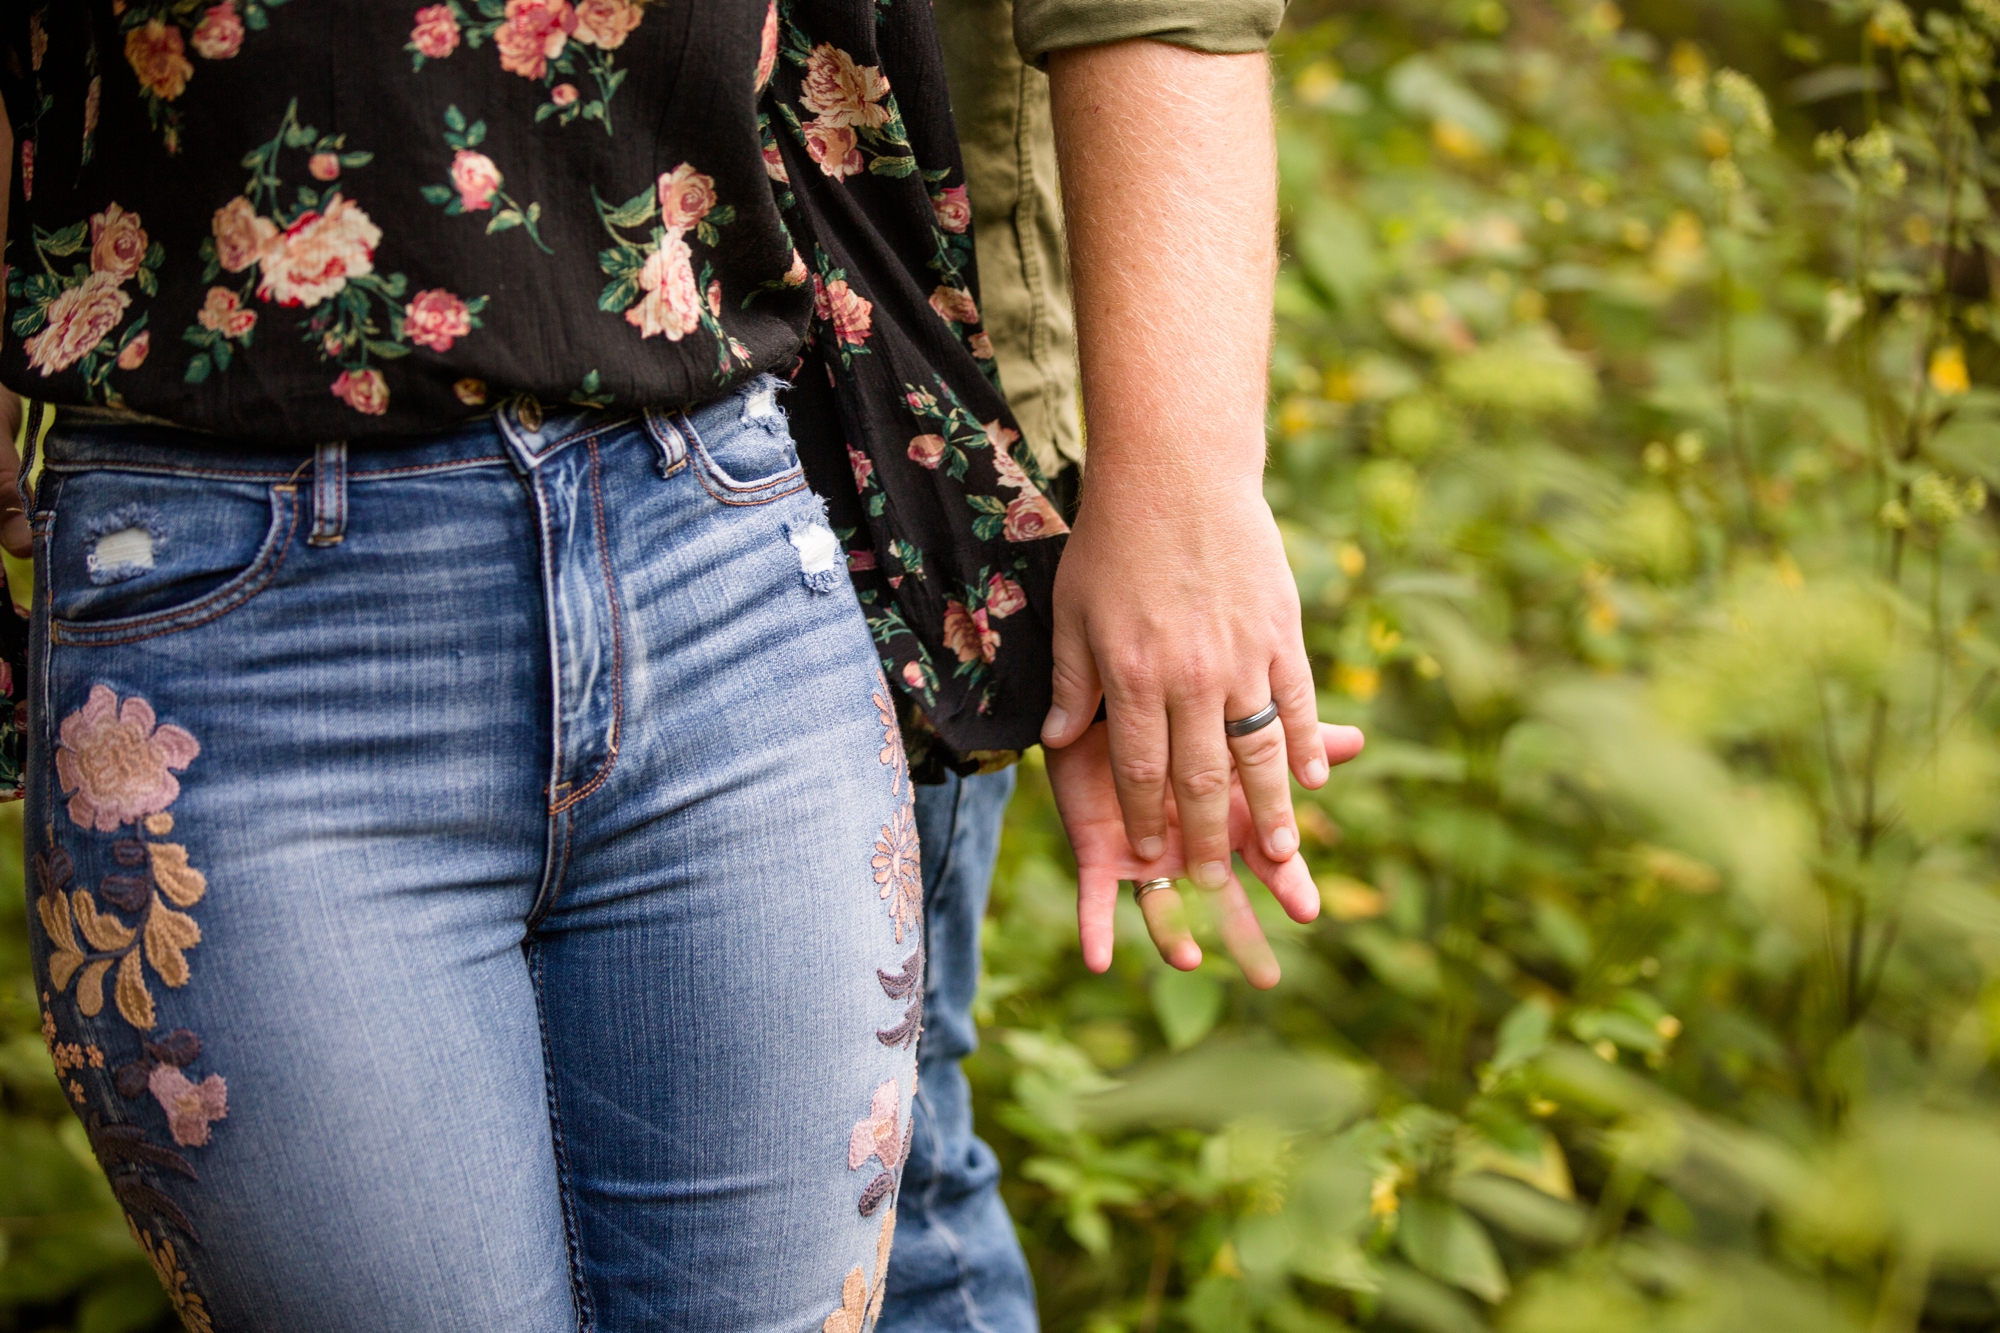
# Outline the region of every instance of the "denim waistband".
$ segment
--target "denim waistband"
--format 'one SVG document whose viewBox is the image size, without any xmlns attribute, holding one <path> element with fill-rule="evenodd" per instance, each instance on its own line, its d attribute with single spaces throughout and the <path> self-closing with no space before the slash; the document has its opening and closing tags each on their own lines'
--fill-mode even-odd
<svg viewBox="0 0 2000 1333">
<path fill-rule="evenodd" d="M 680 428 L 691 427 L 698 438 L 705 428 L 734 418 L 744 395 L 765 390 L 767 377 L 761 377 L 723 396 L 685 411 L 637 413 L 566 408 L 552 413 L 529 400 L 512 401 L 481 418 L 438 432 L 349 445 L 344 471 L 349 482 L 392 479 L 474 467 L 520 464 L 529 469 L 571 446 L 641 422 L 662 449 L 681 448 Z M 315 459 L 316 443 L 281 449 L 242 448 L 223 444 L 206 434 L 147 422 L 120 422 L 102 419 L 64 420 L 60 415 L 46 442 L 45 468 L 62 473 L 108 469 L 247 481 L 283 480 L 301 474 Z"/>
</svg>

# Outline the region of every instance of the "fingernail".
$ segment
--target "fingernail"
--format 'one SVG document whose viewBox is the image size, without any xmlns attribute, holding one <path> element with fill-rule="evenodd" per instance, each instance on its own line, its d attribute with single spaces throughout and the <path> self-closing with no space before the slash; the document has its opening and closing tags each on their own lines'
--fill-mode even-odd
<svg viewBox="0 0 2000 1333">
<path fill-rule="evenodd" d="M 1219 861 L 1204 862 L 1197 868 L 1195 876 L 1196 882 L 1208 889 L 1220 889 L 1227 883 L 1228 865 Z"/>
<path fill-rule="evenodd" d="M 1299 842 L 1297 834 L 1288 826 L 1282 826 L 1272 832 L 1268 840 L 1271 851 L 1274 857 L 1281 860 L 1289 858 L 1298 848 Z"/>
<path fill-rule="evenodd" d="M 1163 840 L 1159 837 L 1148 837 L 1140 840 L 1134 849 L 1142 861 L 1150 862 L 1158 860 L 1164 853 L 1165 847 Z"/>
<path fill-rule="evenodd" d="M 1068 717 L 1067 711 L 1059 707 L 1051 708 L 1046 718 L 1041 734 L 1045 740 L 1060 736 L 1067 727 Z"/>
<path fill-rule="evenodd" d="M 1307 780 L 1309 785 L 1316 786 L 1325 781 L 1329 774 L 1328 764 L 1322 758 L 1312 758 L 1307 765 Z"/>
</svg>

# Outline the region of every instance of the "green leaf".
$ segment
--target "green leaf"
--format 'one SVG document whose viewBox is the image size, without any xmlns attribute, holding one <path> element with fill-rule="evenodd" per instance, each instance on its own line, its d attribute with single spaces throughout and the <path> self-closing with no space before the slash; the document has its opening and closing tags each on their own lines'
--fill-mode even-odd
<svg viewBox="0 0 2000 1333">
<path fill-rule="evenodd" d="M 455 104 L 449 104 L 446 109 L 444 116 L 445 122 L 450 129 L 463 133 L 467 128 L 467 122 L 465 117 Z"/>
<path fill-rule="evenodd" d="M 38 242 L 42 250 L 53 256 L 65 256 L 77 253 L 85 247 L 88 241 L 88 222 L 79 222 L 53 233 L 42 234 L 37 228 Z"/>
<path fill-rule="evenodd" d="M 654 220 L 658 214 L 656 189 L 650 187 L 626 201 L 616 209 L 606 212 L 600 203 L 598 211 L 608 225 L 618 228 L 636 228 Z"/>
<path fill-rule="evenodd" d="M 1510 1287 L 1505 1271 L 1484 1228 L 1456 1203 L 1426 1195 L 1420 1195 L 1404 1200 L 1397 1228 L 1398 1247 L 1416 1268 L 1431 1276 L 1461 1288 L 1490 1303 L 1497 1303 L 1507 1297 Z"/>
<path fill-rule="evenodd" d="M 486 234 L 492 234 L 519 226 L 525 221 L 520 213 L 512 209 L 505 209 L 495 213 L 485 229 Z"/>
<path fill-rule="evenodd" d="M 218 336 L 212 343 L 209 353 L 218 371 L 225 370 L 229 367 L 233 353 L 228 341 L 224 338 Z"/>
<path fill-rule="evenodd" d="M 1180 1051 L 1195 1045 L 1211 1031 L 1222 1015 L 1225 997 L 1224 989 L 1216 979 L 1199 971 L 1186 973 L 1167 967 L 1156 969 L 1149 988 L 1154 1014 L 1171 1050 Z"/>
<path fill-rule="evenodd" d="M 368 166 L 372 162 L 374 154 L 369 151 L 347 151 L 340 154 L 339 159 L 343 168 L 359 168 Z"/>
<path fill-rule="evenodd" d="M 486 123 L 482 120 L 472 124 L 466 132 L 465 139 L 467 148 L 475 147 L 483 141 L 486 136 Z"/>
<path fill-rule="evenodd" d="M 539 105 L 534 114 L 534 120 L 538 123 L 552 115 L 557 114 L 563 109 L 553 102 L 546 102 Z"/>
<path fill-rule="evenodd" d="M 456 191 L 447 186 L 436 184 L 429 184 L 421 187 L 421 194 L 425 200 L 435 205 L 445 205 L 455 201 L 459 198 Z"/>
<path fill-rule="evenodd" d="M 203 383 L 213 370 L 213 364 L 209 355 L 199 353 L 189 361 L 184 377 L 186 383 L 193 384 Z"/>
<path fill-rule="evenodd" d="M 321 197 L 317 190 L 301 185 L 297 191 L 297 200 L 299 204 L 308 209 L 316 209 L 320 206 Z"/>
<path fill-rule="evenodd" d="M 1523 1064 L 1539 1055 L 1546 1048 L 1552 1019 L 1552 1012 L 1547 1002 L 1539 998 L 1531 998 L 1517 1006 L 1500 1025 L 1497 1034 L 1497 1048 L 1491 1064 L 1492 1072 L 1499 1073 Z"/>
<path fill-rule="evenodd" d="M 911 156 L 879 156 L 870 161 L 868 169 L 871 174 L 894 178 L 906 178 L 917 171 L 916 159 Z"/>
<path fill-rule="evenodd" d="M 412 349 L 402 344 L 374 339 L 365 340 L 365 348 L 371 355 L 385 359 L 395 359 L 408 355 Z"/>
<path fill-rule="evenodd" d="M 620 314 L 636 302 L 640 289 L 635 279 L 625 276 L 606 285 L 597 302 L 601 310 Z"/>
</svg>

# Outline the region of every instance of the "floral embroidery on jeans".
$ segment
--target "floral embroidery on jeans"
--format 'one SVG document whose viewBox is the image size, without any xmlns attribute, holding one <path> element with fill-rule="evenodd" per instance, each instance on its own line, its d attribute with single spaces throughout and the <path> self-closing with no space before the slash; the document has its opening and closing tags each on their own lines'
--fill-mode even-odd
<svg viewBox="0 0 2000 1333">
<path fill-rule="evenodd" d="M 146 979 L 146 966 L 169 988 L 183 987 L 191 977 L 186 952 L 201 942 L 201 930 L 192 917 L 175 908 L 193 908 L 206 893 L 206 877 L 189 863 L 185 846 L 124 836 L 113 845 L 113 858 L 120 869 L 104 876 L 97 893 L 72 885 L 75 863 L 61 847 L 36 855 L 37 915 L 54 948 L 48 960 L 51 983 L 60 994 L 76 979 L 76 1005 L 86 1018 L 102 1012 L 104 978 L 116 966 L 114 996 L 118 1012 L 134 1027 L 146 1032 L 156 1025 L 154 1001 Z M 170 832 L 174 823 L 165 810 L 181 793 L 173 771 L 186 769 L 201 752 L 197 740 L 182 728 L 159 724 L 151 705 L 136 696 L 121 700 L 107 685 L 93 686 L 84 705 L 59 725 L 56 770 L 73 823 L 85 829 L 111 833 L 134 821 L 155 838 Z M 119 917 L 118 911 L 140 914 L 136 926 Z M 100 908 L 98 894 L 116 911 Z M 218 1105 L 211 1093 L 202 1105 Z"/>
<path fill-rule="evenodd" d="M 880 1162 L 880 1169 L 864 1189 L 858 1207 L 863 1216 L 870 1215 L 895 1192 L 899 1169 L 908 1156 L 914 1124 L 900 1121 L 900 1085 L 892 1078 L 878 1087 L 872 1098 L 869 1115 L 855 1124 L 851 1132 L 848 1150 L 849 1170 L 859 1170 L 872 1159 Z"/>
<path fill-rule="evenodd" d="M 872 697 L 884 732 L 883 746 L 878 757 L 882 764 L 892 770 L 892 796 L 901 796 L 903 779 L 907 773 L 907 764 L 898 719 L 886 683 L 878 677 L 879 684 Z"/>
<path fill-rule="evenodd" d="M 878 896 L 889 902 L 897 943 L 903 943 L 906 928 L 914 933 L 921 929 L 922 899 L 922 880 L 919 847 L 912 809 L 907 800 L 889 823 L 885 824 L 878 837 L 872 862 L 875 882 L 880 886 Z"/>
<path fill-rule="evenodd" d="M 128 1224 L 134 1238 L 145 1252 L 174 1309 L 189 1333 L 213 1333 L 213 1324 L 202 1297 L 193 1290 L 188 1276 L 172 1243 L 164 1238 L 154 1239 L 128 1218 Z"/>
<path fill-rule="evenodd" d="M 889 973 L 878 969 L 876 974 L 883 991 L 892 1000 L 909 1001 L 901 1021 L 891 1028 L 878 1030 L 876 1034 L 880 1042 L 886 1046 L 907 1047 L 914 1043 L 921 1029 L 923 998 L 921 993 L 924 968 L 924 955 L 921 948 L 906 960 L 900 973 Z"/>
<path fill-rule="evenodd" d="M 829 1315 L 822 1325 L 822 1333 L 866 1333 L 878 1319 L 886 1292 L 886 1278 L 893 1241 L 896 1213 L 893 1207 L 886 1212 L 878 1238 L 874 1279 L 871 1285 L 863 1267 L 857 1264 L 843 1280 L 841 1308 Z"/>
</svg>

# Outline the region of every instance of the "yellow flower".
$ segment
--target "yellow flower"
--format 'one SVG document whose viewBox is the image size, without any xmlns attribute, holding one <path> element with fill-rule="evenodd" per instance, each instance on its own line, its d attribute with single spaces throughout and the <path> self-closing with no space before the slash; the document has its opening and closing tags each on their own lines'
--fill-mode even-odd
<svg viewBox="0 0 2000 1333">
<path fill-rule="evenodd" d="M 1380 670 L 1372 666 L 1361 666 L 1342 663 L 1336 666 L 1334 683 L 1337 689 L 1362 702 L 1371 701 L 1380 691 Z"/>
<path fill-rule="evenodd" d="M 1970 391 L 1969 373 L 1963 348 L 1955 345 L 1937 349 L 1932 356 L 1929 368 L 1929 381 L 1935 391 L 1945 397 L 1962 396 Z"/>
</svg>

